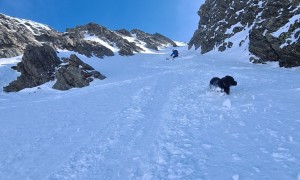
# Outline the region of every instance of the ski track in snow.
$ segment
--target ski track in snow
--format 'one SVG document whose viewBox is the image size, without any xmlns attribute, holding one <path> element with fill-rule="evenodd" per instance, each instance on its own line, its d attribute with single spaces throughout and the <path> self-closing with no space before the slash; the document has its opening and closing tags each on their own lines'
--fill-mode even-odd
<svg viewBox="0 0 300 180">
<path fill-rule="evenodd" d="M 120 76 L 111 76 L 106 80 L 93 83 L 90 87 L 63 92 L 47 89 L 47 85 L 40 90 L 34 88 L 15 94 L 0 93 L 1 128 L 0 137 L 0 177 L 7 179 L 298 179 L 300 173 L 299 134 L 300 113 L 297 108 L 298 104 L 295 98 L 299 96 L 298 70 L 282 69 L 236 61 L 217 61 L 216 56 L 200 56 L 196 52 L 186 51 L 185 47 L 180 49 L 181 55 L 178 59 L 166 61 L 164 55 L 154 55 L 136 56 L 120 62 Z M 208 89 L 208 81 L 215 76 L 222 77 L 228 74 L 232 75 L 238 82 L 238 86 L 232 88 L 229 96 Z M 100 67 L 107 67 L 105 60 Z"/>
</svg>

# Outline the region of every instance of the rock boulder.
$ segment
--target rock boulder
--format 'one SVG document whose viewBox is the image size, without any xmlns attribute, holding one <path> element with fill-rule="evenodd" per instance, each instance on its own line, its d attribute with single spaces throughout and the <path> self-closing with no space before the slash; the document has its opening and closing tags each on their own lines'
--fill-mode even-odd
<svg viewBox="0 0 300 180">
<path fill-rule="evenodd" d="M 22 74 L 15 81 L 11 82 L 8 86 L 4 87 L 4 92 L 16 92 L 21 90 L 25 88 L 30 88 L 41 85 L 49 81 L 54 79 L 54 75 L 55 69 L 61 62 L 57 55 L 55 50 L 50 46 L 46 44 L 40 46 L 28 45 L 25 50 L 21 62 L 17 64 L 16 69 Z"/>
<path fill-rule="evenodd" d="M 53 86 L 54 89 L 63 90 L 67 90 L 73 88 L 81 88 L 89 85 L 90 82 L 93 81 L 93 78 L 101 79 L 102 80 L 106 78 L 106 77 L 99 72 L 94 70 L 94 68 L 87 64 L 81 61 L 76 55 L 72 54 L 69 58 L 64 58 L 63 61 L 63 65 L 60 66 L 57 71 L 56 70 L 55 76 L 57 80 L 55 84 Z"/>
</svg>

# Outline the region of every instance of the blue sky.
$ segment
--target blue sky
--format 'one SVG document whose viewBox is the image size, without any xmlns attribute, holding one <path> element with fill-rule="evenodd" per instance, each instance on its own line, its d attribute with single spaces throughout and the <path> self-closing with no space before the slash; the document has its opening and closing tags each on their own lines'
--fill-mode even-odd
<svg viewBox="0 0 300 180">
<path fill-rule="evenodd" d="M 125 28 L 129 30 L 137 28 L 149 33 L 154 33 L 158 32 L 175 40 L 185 41 L 189 41 L 198 25 L 199 17 L 197 14 L 198 9 L 204 0 L 85 0 L 87 1 L 79 0 L 0 0 L 0 12 L 8 15 L 32 20 L 46 24 L 62 32 L 67 28 L 71 28 L 79 25 L 83 25 L 90 22 L 94 22 L 113 30 Z"/>
</svg>

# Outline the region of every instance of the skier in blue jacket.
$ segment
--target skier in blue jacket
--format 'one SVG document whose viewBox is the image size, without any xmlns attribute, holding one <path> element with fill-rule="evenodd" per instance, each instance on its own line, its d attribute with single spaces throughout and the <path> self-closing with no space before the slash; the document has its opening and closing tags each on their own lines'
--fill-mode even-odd
<svg viewBox="0 0 300 180">
<path fill-rule="evenodd" d="M 172 54 L 170 55 L 172 58 L 173 59 L 177 57 L 178 57 L 179 54 L 178 51 L 173 49 L 172 52 Z"/>
</svg>

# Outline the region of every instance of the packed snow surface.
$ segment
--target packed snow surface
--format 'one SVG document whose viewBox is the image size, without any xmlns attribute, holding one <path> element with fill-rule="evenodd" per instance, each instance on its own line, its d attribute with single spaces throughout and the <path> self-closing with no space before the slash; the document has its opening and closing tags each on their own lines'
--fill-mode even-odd
<svg viewBox="0 0 300 180">
<path fill-rule="evenodd" d="M 172 49 L 167 49 L 155 54 L 140 54 L 130 57 L 115 56 L 103 59 L 79 57 L 108 77 L 104 81 L 96 80 L 88 87 L 66 91 L 58 91 L 50 88 L 53 82 L 48 83 L 37 88 L 26 89 L 16 93 L 0 93 L 0 179 L 162 179 L 261 179 L 300 180 L 300 72 L 300 68 L 286 69 L 280 68 L 275 64 L 257 65 L 249 63 L 247 59 L 240 55 L 225 56 L 213 53 L 202 55 L 197 51 L 188 51 L 185 46 L 178 48 L 181 57 L 174 60 L 166 60 Z M 232 75 L 239 84 L 231 89 L 231 95 L 209 90 L 208 84 L 212 77 L 222 77 L 226 75 Z M 1 88 L 19 75 L 9 67 L 19 61 L 19 57 L 10 59 L 0 59 Z M 68 56 L 70 52 L 60 51 L 59 56 Z"/>
</svg>

